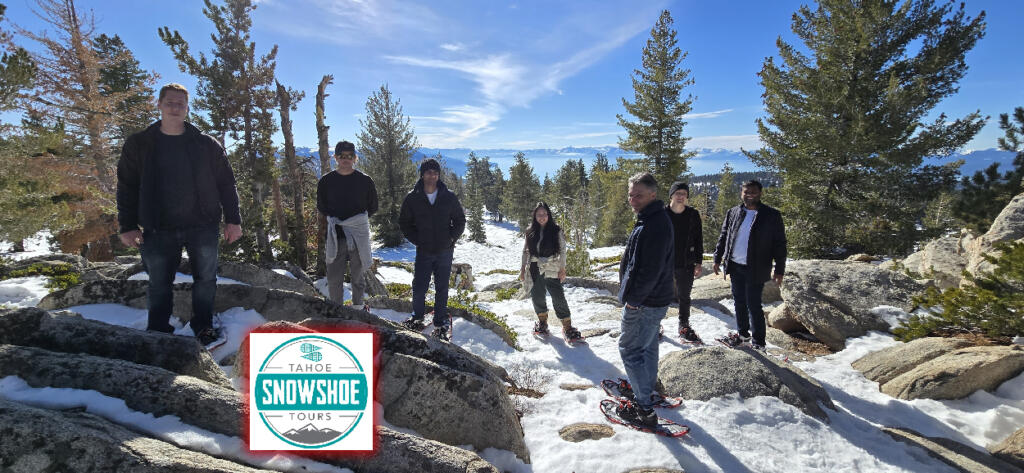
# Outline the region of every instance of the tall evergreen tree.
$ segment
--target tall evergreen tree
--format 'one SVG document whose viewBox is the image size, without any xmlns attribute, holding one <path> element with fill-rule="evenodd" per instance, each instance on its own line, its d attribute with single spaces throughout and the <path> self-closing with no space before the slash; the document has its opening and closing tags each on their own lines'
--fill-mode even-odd
<svg viewBox="0 0 1024 473">
<path fill-rule="evenodd" d="M 1016 107 L 1013 114 L 1015 124 L 1011 123 L 1009 114 L 1001 114 L 999 125 L 1006 135 L 998 139 L 999 149 L 1017 153 L 1013 162 L 1013 168 L 1001 174 L 999 170 L 1000 163 L 993 163 L 983 171 L 978 171 L 970 178 L 962 177 L 960 198 L 952 203 L 954 215 L 969 227 L 981 233 L 987 232 L 992 222 L 1013 197 L 1024 191 L 1024 146 L 1021 141 L 1024 137 L 1024 107 Z"/>
<path fill-rule="evenodd" d="M 115 111 L 117 117 L 115 142 L 123 142 L 130 135 L 144 129 L 159 117 L 153 100 L 154 94 L 153 86 L 158 76 L 142 69 L 139 62 L 118 35 L 110 36 L 102 34 L 95 38 L 93 45 L 97 57 L 106 59 L 99 71 L 100 93 L 106 97 L 117 96 Z"/>
<path fill-rule="evenodd" d="M 789 243 L 795 254 L 802 257 L 834 257 L 850 251 L 890 254 L 905 252 L 920 235 L 915 227 L 929 201 L 950 187 L 955 169 L 923 165 L 924 157 L 946 155 L 965 144 L 979 131 L 985 120 L 976 112 L 955 120 L 940 114 L 930 123 L 923 122 L 942 99 L 954 93 L 967 68 L 964 56 L 984 34 L 984 13 L 973 19 L 966 17 L 962 4 L 954 11 L 954 2 L 867 0 L 862 1 L 820 0 L 816 9 L 803 7 L 793 16 L 792 30 L 803 43 L 803 49 L 777 39 L 781 64 L 768 57 L 759 75 L 765 90 L 763 96 L 768 117 L 757 120 L 759 134 L 766 147 L 747 154 L 757 165 L 780 172 L 783 182 L 781 201 L 790 228 Z"/>
<path fill-rule="evenodd" d="M 565 161 L 556 173 L 551 188 L 552 189 L 549 203 L 560 215 L 568 215 L 571 210 L 576 207 L 581 192 L 587 187 L 588 183 L 585 166 L 582 159 Z"/>
<path fill-rule="evenodd" d="M 224 0 L 223 5 L 214 5 L 212 0 L 205 0 L 204 14 L 214 25 L 212 59 L 201 52 L 196 57 L 191 53 L 188 42 L 177 32 L 165 27 L 159 30 L 160 39 L 171 49 L 181 71 L 198 78 L 196 90 L 190 96 L 190 108 L 205 111 L 206 117 L 193 113 L 192 118 L 200 128 L 212 134 L 225 144 L 228 137 L 239 142 L 231 154 L 239 187 L 242 215 L 248 231 L 240 243 L 248 259 L 266 262 L 274 259 L 270 249 L 268 226 L 265 218 L 267 193 L 272 189 L 272 161 L 276 150 L 271 138 L 278 128 L 272 116 L 277 104 L 275 78 L 277 44 L 264 55 L 257 57 L 255 42 L 251 40 L 252 13 L 256 6 L 251 0 Z"/>
<path fill-rule="evenodd" d="M 594 246 L 599 247 L 619 245 L 625 244 L 635 220 L 635 216 L 628 203 L 628 181 L 630 177 L 647 169 L 646 161 L 642 159 L 629 159 L 618 157 L 614 168 L 600 175 L 605 192 L 601 199 L 606 207 L 602 219 L 599 223 L 594 236 Z"/>
<path fill-rule="evenodd" d="M 590 203 L 589 208 L 590 213 L 589 218 L 589 224 L 596 232 L 599 222 L 601 221 L 606 208 L 604 198 L 606 190 L 603 184 L 602 175 L 610 170 L 608 159 L 605 153 L 597 152 L 591 166 L 588 177 L 589 186 L 588 191 Z"/>
<path fill-rule="evenodd" d="M 487 183 L 490 167 L 486 157 L 482 159 L 478 158 L 475 153 L 470 152 L 467 162 L 467 172 L 465 178 L 464 196 L 462 203 L 466 211 L 467 227 L 469 231 L 469 239 L 475 242 L 486 243 L 486 236 L 483 221 L 483 211 L 485 203 L 484 190 Z"/>
<path fill-rule="evenodd" d="M 664 10 L 651 31 L 651 36 L 643 50 L 642 69 L 635 69 L 632 80 L 635 97 L 632 103 L 623 98 L 622 103 L 628 113 L 636 118 L 635 122 L 627 120 L 620 114 L 616 115 L 619 123 L 628 133 L 627 137 L 619 140 L 619 146 L 623 149 L 643 154 L 651 171 L 659 184 L 663 184 L 663 197 L 670 184 L 687 171 L 687 160 L 697 153 L 684 150 L 688 138 L 683 135 L 684 117 L 690 111 L 694 99 L 691 95 L 681 96 L 682 90 L 694 83 L 689 70 L 680 66 L 687 55 L 677 47 L 676 32 L 672 27 L 673 21 L 668 10 Z"/>
<path fill-rule="evenodd" d="M 398 223 L 402 201 L 417 181 L 417 170 L 412 160 L 413 154 L 418 146 L 409 118 L 404 116 L 399 99 L 393 97 L 386 84 L 367 99 L 365 119 L 360 120 L 361 130 L 357 136 L 362 170 L 374 180 L 379 195 L 379 211 L 370 219 L 375 229 L 375 235 L 384 247 L 399 246 L 405 241 Z"/>
<path fill-rule="evenodd" d="M 531 213 L 540 197 L 541 193 L 540 183 L 531 166 L 522 152 L 517 152 L 514 157 L 514 164 L 510 167 L 508 180 L 506 184 L 506 191 L 502 195 L 502 208 L 510 220 L 517 223 L 521 232 L 525 232 L 532 220 Z"/>
<path fill-rule="evenodd" d="M 503 172 L 498 164 L 494 163 L 490 165 L 490 183 L 484 195 L 485 203 L 485 208 L 492 214 L 492 220 L 499 222 L 503 222 L 503 217 L 501 207 L 502 194 L 504 193 L 506 183 Z"/>
<path fill-rule="evenodd" d="M 0 45 L 5 50 L 0 58 L 0 111 L 12 110 L 17 104 L 17 100 L 24 89 L 30 89 L 33 85 L 35 76 L 37 72 L 37 68 L 30 55 L 23 47 L 14 44 L 12 35 L 8 31 L 0 30 Z M 6 5 L 0 3 L 0 21 L 5 17 Z"/>
<path fill-rule="evenodd" d="M 710 199 L 709 208 L 706 213 L 702 212 L 704 217 L 703 234 L 704 248 L 713 250 L 717 243 L 726 214 L 730 208 L 740 203 L 740 187 L 729 163 L 725 163 L 720 173 L 720 179 L 716 186 L 714 197 Z"/>
</svg>

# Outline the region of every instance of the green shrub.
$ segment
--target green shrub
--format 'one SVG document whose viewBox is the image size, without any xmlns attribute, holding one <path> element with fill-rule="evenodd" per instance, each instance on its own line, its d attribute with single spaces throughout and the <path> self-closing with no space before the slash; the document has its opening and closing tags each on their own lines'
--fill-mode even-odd
<svg viewBox="0 0 1024 473">
<path fill-rule="evenodd" d="M 411 285 L 400 283 L 386 283 L 385 286 L 389 298 L 406 299 L 411 298 L 412 294 L 412 290 Z"/>
<path fill-rule="evenodd" d="M 380 266 L 391 267 L 402 269 L 410 272 L 414 272 L 414 265 L 413 263 L 397 261 L 380 261 Z"/>
<path fill-rule="evenodd" d="M 913 300 L 918 307 L 924 309 L 927 313 L 914 316 L 904 324 L 893 330 L 899 340 L 905 341 L 928 336 L 948 336 L 960 333 L 980 335 L 1006 342 L 1010 338 L 1024 334 L 1024 245 L 1024 241 L 1011 244 L 1000 244 L 995 248 L 1003 253 L 998 257 L 983 255 L 985 259 L 996 266 L 992 272 L 974 276 L 964 271 L 964 277 L 973 284 L 940 291 L 930 286 L 924 295 Z"/>
<path fill-rule="evenodd" d="M 493 269 L 482 274 L 485 275 L 502 274 L 513 275 L 518 275 L 520 270 L 506 269 Z"/>
<path fill-rule="evenodd" d="M 593 275 L 591 268 L 591 260 L 588 251 L 582 247 L 577 247 L 569 250 L 566 256 L 566 271 L 568 276 L 585 277 Z"/>
<path fill-rule="evenodd" d="M 591 258 L 591 262 L 595 264 L 606 264 L 620 261 L 622 255 L 614 255 L 612 256 L 603 257 L 597 258 Z"/>
<path fill-rule="evenodd" d="M 518 291 L 518 287 L 513 287 L 509 288 L 499 288 L 496 292 L 496 301 L 502 301 L 512 299 Z"/>
<path fill-rule="evenodd" d="M 20 270 L 11 271 L 5 275 L 2 279 L 8 279 L 33 276 L 46 276 L 48 281 L 45 287 L 54 290 L 63 290 L 75 285 L 79 284 L 81 274 L 73 270 L 71 265 L 64 263 L 52 265 L 41 263 L 35 263 L 24 269 Z"/>
</svg>

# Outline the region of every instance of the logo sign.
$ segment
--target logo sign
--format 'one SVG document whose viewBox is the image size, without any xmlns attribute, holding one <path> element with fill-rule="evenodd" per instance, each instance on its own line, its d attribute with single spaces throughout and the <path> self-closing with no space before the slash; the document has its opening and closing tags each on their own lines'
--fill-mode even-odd
<svg viewBox="0 0 1024 473">
<path fill-rule="evenodd" d="M 373 333 L 254 333 L 249 334 L 249 449 L 253 451 L 265 450 L 336 451 L 370 452 L 374 449 L 373 350 Z"/>
</svg>

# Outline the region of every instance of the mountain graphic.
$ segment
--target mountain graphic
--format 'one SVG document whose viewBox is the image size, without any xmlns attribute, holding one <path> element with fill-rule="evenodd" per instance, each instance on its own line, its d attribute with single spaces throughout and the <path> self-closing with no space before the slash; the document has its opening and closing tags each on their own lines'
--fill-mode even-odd
<svg viewBox="0 0 1024 473">
<path fill-rule="evenodd" d="M 309 445 L 320 444 L 328 442 L 340 436 L 342 433 L 329 428 L 319 429 L 310 423 L 298 429 L 293 429 L 283 433 L 282 435 L 287 438 L 298 443 Z"/>
</svg>

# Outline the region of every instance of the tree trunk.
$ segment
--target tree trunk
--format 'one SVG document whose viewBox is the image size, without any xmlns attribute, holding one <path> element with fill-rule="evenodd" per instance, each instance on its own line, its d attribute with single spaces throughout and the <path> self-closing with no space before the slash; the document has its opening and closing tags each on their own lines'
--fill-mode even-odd
<svg viewBox="0 0 1024 473">
<path fill-rule="evenodd" d="M 303 207 L 303 192 L 304 188 L 303 175 L 297 161 L 294 143 L 290 113 L 292 106 L 292 98 L 284 86 L 277 82 L 277 92 L 281 121 L 281 127 L 285 145 L 285 159 L 288 169 L 289 182 L 292 189 L 292 213 L 294 214 L 291 245 L 296 259 L 295 263 L 305 271 L 308 263 L 307 256 L 307 243 Z"/>
<path fill-rule="evenodd" d="M 275 222 L 279 236 L 283 241 L 288 241 L 288 230 L 283 208 L 283 199 L 280 186 L 280 183 L 277 177 L 272 177 L 272 197 L 273 201 Z"/>
<path fill-rule="evenodd" d="M 329 127 L 325 123 L 325 99 L 328 94 L 324 93 L 327 86 L 333 83 L 333 75 L 324 75 L 318 86 L 318 92 L 316 96 L 316 124 L 319 142 L 320 171 L 322 176 L 332 170 L 330 160 L 328 134 Z M 321 213 L 318 220 L 316 274 L 321 275 L 326 275 L 325 252 L 326 219 Z"/>
</svg>

